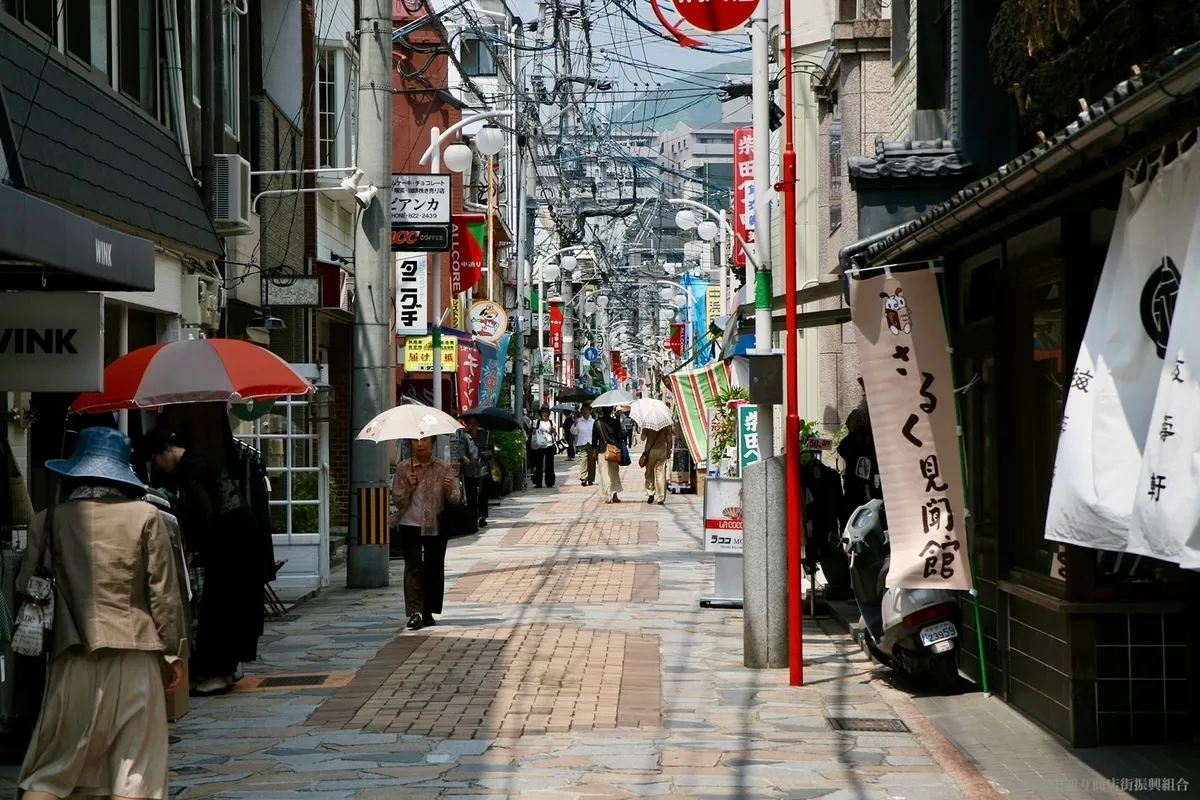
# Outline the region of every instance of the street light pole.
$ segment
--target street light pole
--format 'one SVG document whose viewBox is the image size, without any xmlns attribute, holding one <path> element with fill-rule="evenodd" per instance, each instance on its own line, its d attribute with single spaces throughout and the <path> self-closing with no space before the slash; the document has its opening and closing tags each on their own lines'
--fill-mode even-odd
<svg viewBox="0 0 1200 800">
<path fill-rule="evenodd" d="M 770 184 L 770 112 L 771 96 L 770 81 L 769 0 L 759 0 L 751 22 L 752 70 L 753 165 L 755 208 L 755 261 L 747 257 L 746 283 L 754 297 L 755 317 L 755 355 L 770 355 L 773 351 L 771 312 L 772 292 L 770 215 L 763 201 L 767 195 Z M 758 415 L 759 442 L 762 452 L 774 456 L 773 412 L 769 407 Z M 791 21 L 785 19 L 783 24 L 786 29 Z"/>
</svg>

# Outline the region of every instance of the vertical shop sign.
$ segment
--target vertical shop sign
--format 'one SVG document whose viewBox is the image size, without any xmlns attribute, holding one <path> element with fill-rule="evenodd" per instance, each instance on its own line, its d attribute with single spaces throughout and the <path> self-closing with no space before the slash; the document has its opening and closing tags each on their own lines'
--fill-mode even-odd
<svg viewBox="0 0 1200 800">
<path fill-rule="evenodd" d="M 762 457 L 758 434 L 758 409 L 756 405 L 744 404 L 737 407 L 738 454 L 739 470 L 743 470 L 747 467 L 760 461 Z"/>
<path fill-rule="evenodd" d="M 851 309 L 887 513 L 891 543 L 891 564 L 886 581 L 889 588 L 932 588 L 969 590 L 971 583 L 960 456 L 952 376 L 947 337 L 936 277 L 932 269 L 924 268 L 914 271 L 887 273 L 851 281 Z"/>
<path fill-rule="evenodd" d="M 707 318 L 710 324 L 718 317 L 723 315 L 724 311 L 721 304 L 721 288 L 718 286 L 709 286 L 707 290 L 706 305 Z"/>
<path fill-rule="evenodd" d="M 479 391 L 481 367 L 481 354 L 473 342 L 458 341 L 458 359 L 457 384 L 460 410 L 465 411 L 479 405 Z"/>
<path fill-rule="evenodd" d="M 555 354 L 559 354 L 563 352 L 563 334 L 564 312 L 563 303 L 559 302 L 550 302 L 549 319 L 549 334 L 550 344 Z"/>
<path fill-rule="evenodd" d="M 493 407 L 497 405 L 507 363 L 509 346 L 511 334 L 505 333 L 499 338 L 495 348 L 487 348 L 483 350 L 482 357 L 479 397 L 479 405 L 485 407 Z"/>
<path fill-rule="evenodd" d="M 396 285 L 396 336 L 422 336 L 429 333 L 427 312 L 428 290 L 427 284 L 428 274 L 426 253 L 395 253 Z"/>
<path fill-rule="evenodd" d="M 686 326 L 682 323 L 671 323 L 671 334 L 668 340 L 668 350 L 677 356 L 681 356 L 683 351 L 684 327 Z"/>
<path fill-rule="evenodd" d="M 734 202 L 733 227 L 737 236 L 747 243 L 752 243 L 755 227 L 755 187 L 753 178 L 754 172 L 754 144 L 752 127 L 739 127 L 734 130 L 733 192 Z M 735 241 L 733 247 L 733 263 L 740 266 L 746 264 L 746 254 L 740 243 Z"/>
<path fill-rule="evenodd" d="M 486 218 L 484 214 L 454 214 L 451 219 L 451 243 L 450 256 L 451 278 L 451 292 L 457 295 L 470 289 L 480 281 L 485 257 L 484 249 Z"/>
</svg>

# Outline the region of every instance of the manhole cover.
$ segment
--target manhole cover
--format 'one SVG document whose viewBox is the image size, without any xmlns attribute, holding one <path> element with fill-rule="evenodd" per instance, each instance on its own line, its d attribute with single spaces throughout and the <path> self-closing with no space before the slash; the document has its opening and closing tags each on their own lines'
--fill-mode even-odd
<svg viewBox="0 0 1200 800">
<path fill-rule="evenodd" d="M 903 733 L 910 731 L 904 722 L 898 719 L 877 718 L 830 717 L 826 719 L 835 730 L 854 732 L 896 732 Z"/>
<path fill-rule="evenodd" d="M 324 684 L 329 675 L 325 674 L 318 674 L 316 675 L 278 676 L 271 676 L 263 678 L 258 684 L 258 688 L 299 687 L 318 686 Z"/>
</svg>

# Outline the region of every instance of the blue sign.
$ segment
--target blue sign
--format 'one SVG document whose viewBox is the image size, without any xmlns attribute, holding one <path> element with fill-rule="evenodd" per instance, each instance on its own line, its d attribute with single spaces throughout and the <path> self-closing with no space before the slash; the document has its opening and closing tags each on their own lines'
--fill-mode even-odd
<svg viewBox="0 0 1200 800">
<path fill-rule="evenodd" d="M 611 388 L 613 389 L 617 389 L 619 384 L 617 378 L 613 377 L 614 378 L 610 378 Z"/>
<path fill-rule="evenodd" d="M 589 362 L 597 361 L 600 355 L 598 350 L 594 347 L 589 347 L 585 349 L 584 354 L 585 359 Z"/>
</svg>

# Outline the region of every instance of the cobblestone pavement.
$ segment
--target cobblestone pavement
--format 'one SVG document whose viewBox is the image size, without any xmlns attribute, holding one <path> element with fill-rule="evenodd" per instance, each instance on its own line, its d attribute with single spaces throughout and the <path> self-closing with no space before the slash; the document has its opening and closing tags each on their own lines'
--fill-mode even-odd
<svg viewBox="0 0 1200 800">
<path fill-rule="evenodd" d="M 231 695 L 194 701 L 192 711 L 173 728 L 183 741 L 173 747 L 172 796 L 183 798 L 634 798 L 920 798 L 924 800 L 997 796 L 905 698 L 871 681 L 872 668 L 833 625 L 813 620 L 805 627 L 806 687 L 789 688 L 786 671 L 753 671 L 742 668 L 742 612 L 699 608 L 696 600 L 711 590 L 713 563 L 700 552 L 700 500 L 672 496 L 663 507 L 643 504 L 639 493 L 626 492 L 624 504 L 605 506 L 561 464 L 557 489 L 527 491 L 498 505 L 484 534 L 451 543 L 446 613 L 434 628 L 405 633 L 400 563 L 394 563 L 390 588 L 363 592 L 334 587 L 269 627 L 261 659 Z M 865 732 L 838 731 L 828 718 L 867 719 Z M 640 486 L 639 471 L 631 467 L 625 485 Z"/>
</svg>

